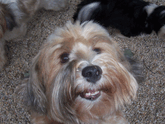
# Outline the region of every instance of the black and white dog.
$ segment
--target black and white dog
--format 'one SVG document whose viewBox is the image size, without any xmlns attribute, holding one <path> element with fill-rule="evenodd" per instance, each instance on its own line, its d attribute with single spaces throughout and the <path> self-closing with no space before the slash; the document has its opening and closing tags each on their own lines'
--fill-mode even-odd
<svg viewBox="0 0 165 124">
<path fill-rule="evenodd" d="M 97 22 L 106 27 L 111 27 L 115 28 L 119 30 L 121 34 L 127 37 L 136 36 L 145 33 L 145 34 L 149 34 L 153 31 L 155 31 L 159 37 L 165 38 L 165 6 L 159 6 L 155 4 L 143 1 L 144 0 L 84 0 L 78 5 L 78 9 L 74 16 L 74 20 L 79 20 L 82 22 L 89 20 L 93 20 Z"/>
</svg>

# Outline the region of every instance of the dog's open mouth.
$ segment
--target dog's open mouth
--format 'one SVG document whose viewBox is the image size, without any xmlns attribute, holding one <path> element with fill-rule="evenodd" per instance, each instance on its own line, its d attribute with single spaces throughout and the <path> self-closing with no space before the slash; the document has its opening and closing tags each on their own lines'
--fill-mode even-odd
<svg viewBox="0 0 165 124">
<path fill-rule="evenodd" d="M 87 99 L 87 100 L 91 100 L 91 101 L 95 100 L 101 95 L 101 91 L 93 90 L 87 90 L 86 92 L 82 92 L 80 95 L 81 97 Z"/>
</svg>

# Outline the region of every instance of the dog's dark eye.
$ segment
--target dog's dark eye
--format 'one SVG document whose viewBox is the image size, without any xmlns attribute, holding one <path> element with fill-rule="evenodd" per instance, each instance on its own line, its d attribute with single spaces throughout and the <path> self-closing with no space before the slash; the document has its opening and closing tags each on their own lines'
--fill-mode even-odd
<svg viewBox="0 0 165 124">
<path fill-rule="evenodd" d="M 101 53 L 101 49 L 99 48 L 94 48 L 93 50 L 98 54 L 100 54 Z"/>
<path fill-rule="evenodd" d="M 61 53 L 60 60 L 61 58 L 61 63 L 65 63 L 69 61 L 69 54 L 67 53 L 63 53 L 62 55 Z"/>
</svg>

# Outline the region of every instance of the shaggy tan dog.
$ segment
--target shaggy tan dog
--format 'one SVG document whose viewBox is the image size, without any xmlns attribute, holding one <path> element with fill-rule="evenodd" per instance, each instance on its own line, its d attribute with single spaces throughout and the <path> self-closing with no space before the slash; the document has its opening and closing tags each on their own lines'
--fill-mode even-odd
<svg viewBox="0 0 165 124">
<path fill-rule="evenodd" d="M 56 29 L 54 33 L 50 36 L 47 41 L 34 59 L 32 65 L 29 77 L 23 89 L 26 100 L 26 105 L 30 107 L 32 117 L 31 122 L 34 124 L 101 124 L 128 124 L 127 120 L 123 116 L 121 110 L 122 107 L 136 97 L 136 93 L 138 88 L 138 85 L 133 73 L 131 65 L 120 51 L 115 41 L 111 38 L 106 30 L 101 26 L 91 21 L 81 24 L 77 21 L 74 25 L 69 21 L 64 27 Z"/>
</svg>

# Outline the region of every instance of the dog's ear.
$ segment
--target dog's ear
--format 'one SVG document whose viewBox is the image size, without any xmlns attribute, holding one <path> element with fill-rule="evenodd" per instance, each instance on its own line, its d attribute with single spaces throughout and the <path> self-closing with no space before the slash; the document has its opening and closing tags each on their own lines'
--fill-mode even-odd
<svg viewBox="0 0 165 124">
<path fill-rule="evenodd" d="M 8 28 L 11 32 L 13 28 L 17 26 L 16 22 L 15 21 L 14 16 L 11 14 L 9 14 L 5 16 L 6 24 L 7 30 Z"/>
<path fill-rule="evenodd" d="M 135 79 L 136 79 L 138 83 L 140 83 L 144 81 L 144 75 L 142 73 L 143 67 L 141 63 L 135 59 L 133 58 L 133 54 L 130 49 L 125 49 L 124 54 L 124 56 L 129 63 L 130 65 L 129 69 L 128 69 L 131 73 L 131 75 L 132 73 Z"/>
<path fill-rule="evenodd" d="M 17 26 L 16 22 L 15 21 L 15 17 L 13 12 L 11 8 L 13 5 L 11 4 L 9 5 L 3 4 L 0 5 L 3 9 L 3 11 L 2 12 L 4 17 L 6 21 L 6 25 L 7 29 L 11 31 L 13 28 Z"/>
<path fill-rule="evenodd" d="M 45 95 L 45 88 L 44 84 L 42 80 L 43 78 L 39 75 L 40 73 L 39 60 L 38 61 L 39 53 L 34 59 L 32 63 L 32 67 L 30 71 L 30 75 L 29 80 L 27 84 L 26 99 L 27 99 L 25 104 L 30 107 L 30 109 L 35 111 L 38 112 L 42 113 L 46 113 L 47 110 L 46 109 L 47 99 Z"/>
<path fill-rule="evenodd" d="M 94 19 L 92 17 L 96 15 L 98 15 L 101 10 L 100 2 L 93 2 L 88 4 L 88 1 L 84 1 L 82 2 L 78 5 L 78 8 L 76 13 L 75 13 L 73 17 L 74 21 L 78 20 L 82 23 L 86 21 Z"/>
<path fill-rule="evenodd" d="M 16 25 L 13 13 L 12 12 L 10 9 L 10 7 L 8 5 L 0 3 L 0 38 L 2 38 L 7 29 L 10 30 L 12 30 Z"/>
</svg>

